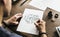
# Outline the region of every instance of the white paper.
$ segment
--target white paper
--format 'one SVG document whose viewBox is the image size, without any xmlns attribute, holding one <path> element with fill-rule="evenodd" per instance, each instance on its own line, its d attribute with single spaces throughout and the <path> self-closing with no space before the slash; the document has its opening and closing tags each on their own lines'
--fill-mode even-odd
<svg viewBox="0 0 60 37">
<path fill-rule="evenodd" d="M 49 2 L 52 2 L 49 0 L 32 0 L 29 4 L 35 7 L 40 9 L 45 10 L 49 4 Z"/>
<path fill-rule="evenodd" d="M 42 19 L 43 17 L 43 12 L 38 10 L 26 9 L 25 10 L 23 16 L 21 20 L 17 29 L 17 31 L 23 32 L 31 34 L 38 35 L 39 32 L 37 30 L 35 24 L 34 26 L 34 21 L 35 23 L 38 19 Z"/>
<path fill-rule="evenodd" d="M 54 1 L 50 0 L 52 2 L 49 3 L 48 7 L 60 12 L 60 0 L 52 0 Z"/>
<path fill-rule="evenodd" d="M 60 0 L 32 0 L 29 4 L 37 8 L 44 10 L 48 7 L 53 9 L 57 11 L 60 11 Z"/>
</svg>

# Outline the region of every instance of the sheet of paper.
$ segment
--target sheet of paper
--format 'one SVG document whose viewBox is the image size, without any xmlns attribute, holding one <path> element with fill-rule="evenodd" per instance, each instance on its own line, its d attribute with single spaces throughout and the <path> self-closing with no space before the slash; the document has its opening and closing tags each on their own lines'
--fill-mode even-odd
<svg viewBox="0 0 60 37">
<path fill-rule="evenodd" d="M 32 0 L 29 4 L 37 8 L 44 10 L 47 8 L 45 7 L 48 7 L 58 11 L 60 11 L 60 0 L 37 0 L 39 1 L 36 0 Z"/>
<path fill-rule="evenodd" d="M 23 32 L 31 34 L 38 35 L 39 31 L 37 31 L 36 26 L 34 24 L 38 19 L 42 19 L 43 17 L 43 12 L 38 10 L 29 9 L 25 9 L 23 16 L 21 20 L 17 29 L 17 31 Z"/>
<path fill-rule="evenodd" d="M 52 2 L 49 3 L 48 7 L 60 12 L 60 0 L 52 0 L 54 1 L 50 0 Z"/>
<path fill-rule="evenodd" d="M 35 7 L 40 9 L 45 10 L 47 6 L 48 6 L 51 1 L 49 0 L 32 0 L 29 4 Z"/>
</svg>

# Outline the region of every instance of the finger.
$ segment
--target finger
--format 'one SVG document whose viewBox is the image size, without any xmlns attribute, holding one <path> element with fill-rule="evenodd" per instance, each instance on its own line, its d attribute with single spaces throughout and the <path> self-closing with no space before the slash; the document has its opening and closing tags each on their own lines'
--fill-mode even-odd
<svg viewBox="0 0 60 37">
<path fill-rule="evenodd" d="M 39 19 L 36 23 L 38 23 L 38 25 L 42 25 L 40 24 L 44 23 L 44 21 Z"/>
<path fill-rule="evenodd" d="M 19 18 L 23 17 L 21 16 L 16 16 L 16 20 Z"/>
<path fill-rule="evenodd" d="M 17 22 L 12 22 L 16 25 L 19 23 Z"/>
<path fill-rule="evenodd" d="M 39 28 L 39 27 L 38 23 L 34 23 L 37 28 Z"/>
<path fill-rule="evenodd" d="M 20 13 L 16 15 L 15 14 L 16 19 L 17 21 L 17 19 L 22 17 L 22 14 Z"/>
<path fill-rule="evenodd" d="M 43 22 L 39 19 L 36 23 L 40 26 L 42 23 L 40 22 Z"/>
<path fill-rule="evenodd" d="M 35 23 L 33 24 L 37 27 L 39 26 Z"/>
<path fill-rule="evenodd" d="M 38 31 L 39 29 L 40 31 L 40 28 L 38 24 L 34 23 Z"/>
<path fill-rule="evenodd" d="M 36 22 L 39 23 L 40 23 L 40 19 Z"/>
<path fill-rule="evenodd" d="M 18 14 L 15 15 L 17 16 L 22 16 L 22 13 L 18 13 Z"/>
</svg>

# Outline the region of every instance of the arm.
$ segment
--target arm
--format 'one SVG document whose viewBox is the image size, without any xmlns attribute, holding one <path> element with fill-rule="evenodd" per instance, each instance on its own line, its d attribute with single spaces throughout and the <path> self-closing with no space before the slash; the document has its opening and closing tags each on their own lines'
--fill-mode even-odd
<svg viewBox="0 0 60 37">
<path fill-rule="evenodd" d="M 4 7 L 5 9 L 8 13 L 9 16 L 11 11 L 12 5 L 12 0 L 3 0 L 4 4 Z"/>
<path fill-rule="evenodd" d="M 46 26 L 44 21 L 42 20 L 38 20 L 35 24 L 40 33 L 40 35 L 38 36 L 43 37 L 47 37 L 46 32 Z"/>
</svg>

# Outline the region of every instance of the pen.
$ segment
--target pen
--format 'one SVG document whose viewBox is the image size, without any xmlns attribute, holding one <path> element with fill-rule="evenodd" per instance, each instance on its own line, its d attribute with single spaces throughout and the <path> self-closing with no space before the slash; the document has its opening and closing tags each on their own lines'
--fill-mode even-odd
<svg viewBox="0 0 60 37">
<path fill-rule="evenodd" d="M 22 3 L 21 3 L 20 7 L 21 6 L 26 2 L 29 0 L 26 0 Z"/>
</svg>

